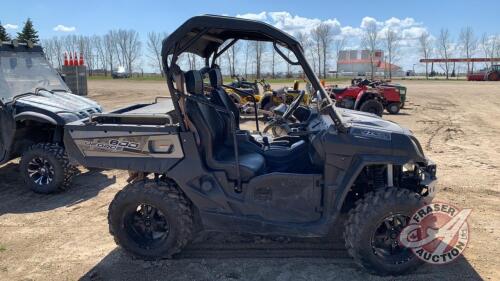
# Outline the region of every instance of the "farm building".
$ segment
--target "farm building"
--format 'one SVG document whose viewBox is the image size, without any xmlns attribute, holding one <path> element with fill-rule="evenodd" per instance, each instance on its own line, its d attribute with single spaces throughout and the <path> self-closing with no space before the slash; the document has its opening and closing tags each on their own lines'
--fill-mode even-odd
<svg viewBox="0 0 500 281">
<path fill-rule="evenodd" d="M 338 60 L 337 65 L 337 70 L 341 75 L 348 76 L 361 76 L 370 75 L 371 69 L 370 50 L 344 50 L 340 51 Z M 375 67 L 375 72 L 377 76 L 389 76 L 389 69 L 392 69 L 392 76 L 404 76 L 404 73 L 401 67 L 394 64 L 390 64 L 384 61 L 384 52 L 381 50 L 376 50 L 374 56 L 373 63 Z"/>
</svg>

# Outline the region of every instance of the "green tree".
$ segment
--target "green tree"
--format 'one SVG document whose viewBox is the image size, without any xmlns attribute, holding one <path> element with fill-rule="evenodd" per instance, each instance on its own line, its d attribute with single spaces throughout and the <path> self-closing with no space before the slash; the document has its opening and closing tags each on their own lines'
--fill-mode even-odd
<svg viewBox="0 0 500 281">
<path fill-rule="evenodd" d="M 0 24 L 0 41 L 9 41 L 11 40 L 9 34 L 6 32 L 5 28 L 1 25 L 1 21 Z"/>
<path fill-rule="evenodd" d="M 26 42 L 26 41 L 30 40 L 34 43 L 38 43 L 39 42 L 38 33 L 33 27 L 33 23 L 30 18 L 28 18 L 21 32 L 18 32 L 17 37 L 18 35 L 17 39 L 22 42 Z"/>
</svg>

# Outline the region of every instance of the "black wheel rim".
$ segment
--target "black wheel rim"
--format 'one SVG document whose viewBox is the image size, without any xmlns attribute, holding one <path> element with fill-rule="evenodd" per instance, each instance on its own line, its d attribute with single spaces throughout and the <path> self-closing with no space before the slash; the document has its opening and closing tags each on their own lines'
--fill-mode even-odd
<svg viewBox="0 0 500 281">
<path fill-rule="evenodd" d="M 130 211 L 125 214 L 124 226 L 127 233 L 134 242 L 142 248 L 151 249 L 165 241 L 168 237 L 170 232 L 170 226 L 166 217 L 159 209 L 152 205 L 148 204 L 138 204 L 135 208 L 131 208 Z"/>
<path fill-rule="evenodd" d="M 408 216 L 400 214 L 393 214 L 383 219 L 379 224 L 372 237 L 371 242 L 373 253 L 386 263 L 393 264 L 402 264 L 407 262 L 414 258 L 414 256 L 410 249 L 400 245 L 399 236 L 404 227 L 407 226 L 410 219 Z"/>
<path fill-rule="evenodd" d="M 42 157 L 35 157 L 29 161 L 27 169 L 28 174 L 31 180 L 36 184 L 42 186 L 48 185 L 52 183 L 54 179 L 55 173 L 54 166 L 50 162 L 50 161 Z"/>
</svg>

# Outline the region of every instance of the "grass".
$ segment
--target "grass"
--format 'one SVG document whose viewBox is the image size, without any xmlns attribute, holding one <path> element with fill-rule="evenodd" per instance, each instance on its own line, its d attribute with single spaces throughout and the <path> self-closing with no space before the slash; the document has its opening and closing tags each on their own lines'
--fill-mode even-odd
<svg viewBox="0 0 500 281">
<path fill-rule="evenodd" d="M 3 245 L 0 244 L 0 252 L 3 252 L 7 250 L 7 248 Z"/>
<path fill-rule="evenodd" d="M 165 78 L 158 75 L 156 76 L 150 75 L 140 77 L 133 77 L 121 80 L 136 81 L 159 81 L 164 82 Z M 296 79 L 302 82 L 300 78 L 280 78 L 272 79 L 270 78 L 265 80 L 270 83 L 289 84 L 293 84 Z M 326 83 L 343 82 L 352 80 L 350 77 L 340 77 L 338 78 L 329 78 L 325 79 Z M 88 80 L 95 80 L 99 81 L 104 80 L 112 80 L 111 76 L 96 75 L 92 76 L 88 76 Z M 234 80 L 229 77 L 224 77 L 224 83 L 229 83 Z M 253 81 L 252 79 L 248 79 L 249 81 Z"/>
</svg>

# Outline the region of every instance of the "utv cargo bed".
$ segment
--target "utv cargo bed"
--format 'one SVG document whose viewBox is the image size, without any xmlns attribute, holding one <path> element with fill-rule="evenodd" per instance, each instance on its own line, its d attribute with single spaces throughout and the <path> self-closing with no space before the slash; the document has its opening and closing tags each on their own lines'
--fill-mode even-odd
<svg viewBox="0 0 500 281">
<path fill-rule="evenodd" d="M 94 114 L 88 118 L 68 124 L 65 128 L 64 141 L 71 159 L 86 167 L 155 172 L 165 172 L 184 157 L 179 137 L 179 127 L 173 120 L 169 113 L 174 109 L 170 99 L 157 100 L 155 103 L 135 105 L 108 113 L 100 114 Z"/>
</svg>

